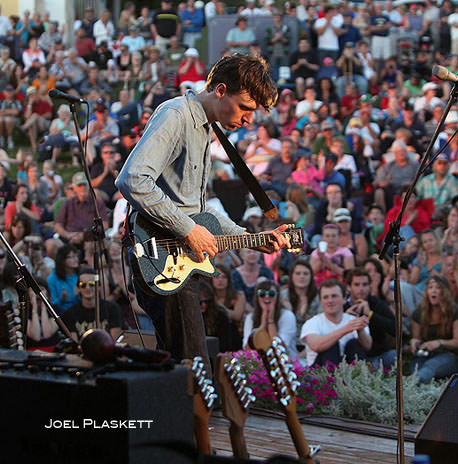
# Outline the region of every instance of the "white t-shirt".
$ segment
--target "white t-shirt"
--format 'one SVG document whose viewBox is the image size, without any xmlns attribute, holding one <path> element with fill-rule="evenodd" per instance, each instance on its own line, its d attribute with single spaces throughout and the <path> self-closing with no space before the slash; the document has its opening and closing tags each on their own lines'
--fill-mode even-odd
<svg viewBox="0 0 458 464">
<path fill-rule="evenodd" d="M 454 40 L 458 39 L 458 27 L 457 28 L 452 25 L 456 23 L 458 25 L 458 14 L 456 13 L 452 13 L 448 18 L 448 24 L 450 25 L 450 29 L 451 39 Z"/>
<path fill-rule="evenodd" d="M 342 158 L 337 164 L 334 169 L 336 170 L 343 169 L 349 170 L 353 173 L 357 173 L 357 169 L 354 157 L 352 155 L 344 154 Z"/>
<path fill-rule="evenodd" d="M 289 353 L 290 357 L 294 359 L 298 357 L 298 353 L 296 345 L 296 318 L 292 311 L 286 309 L 282 309 L 278 323 L 278 335 L 284 343 Z M 249 337 L 253 329 L 253 313 L 249 313 L 245 320 L 244 326 L 243 347 L 247 345 Z"/>
<path fill-rule="evenodd" d="M 312 350 L 305 341 L 305 337 L 311 334 L 321 335 L 326 335 L 343 327 L 355 317 L 344 312 L 340 323 L 336 324 L 328 319 L 324 313 L 320 313 L 305 322 L 302 328 L 300 338 L 306 347 L 306 359 L 308 365 L 312 365 L 315 361 L 318 355 L 318 353 Z M 346 334 L 339 339 L 340 356 L 344 355 L 345 346 L 349 340 L 358 338 L 358 332 L 355 330 Z M 364 330 L 369 335 L 370 333 L 367 325 Z"/>
<path fill-rule="evenodd" d="M 311 104 L 306 100 L 303 100 L 299 101 L 296 107 L 296 118 L 301 118 L 307 115 L 312 111 L 316 111 L 321 107 L 322 103 L 322 102 L 318 100 L 314 100 L 313 104 Z"/>
<path fill-rule="evenodd" d="M 322 34 L 318 36 L 318 49 L 329 50 L 335 51 L 339 50 L 338 37 L 332 28 L 331 25 L 335 28 L 341 28 L 341 22 L 337 16 L 334 16 L 331 20 L 331 24 L 327 26 L 325 30 Z M 320 18 L 316 20 L 314 27 L 316 31 L 321 28 L 325 25 L 327 20 L 324 18 Z"/>
</svg>

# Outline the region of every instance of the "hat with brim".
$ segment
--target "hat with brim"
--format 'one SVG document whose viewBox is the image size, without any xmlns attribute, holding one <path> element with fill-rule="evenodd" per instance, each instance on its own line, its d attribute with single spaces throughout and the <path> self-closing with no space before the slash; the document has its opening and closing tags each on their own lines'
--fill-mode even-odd
<svg viewBox="0 0 458 464">
<path fill-rule="evenodd" d="M 74 174 L 72 178 L 72 184 L 75 186 L 86 184 L 87 186 L 88 182 L 84 172 L 78 172 Z"/>
<path fill-rule="evenodd" d="M 349 210 L 345 208 L 339 208 L 334 212 L 333 217 L 335 223 L 341 222 L 344 221 L 351 221 L 352 219 L 351 214 Z"/>
<path fill-rule="evenodd" d="M 257 217 L 262 218 L 263 216 L 261 208 L 258 206 L 248 208 L 244 213 L 243 218 L 244 222 L 245 221 L 249 219 L 251 217 Z"/>
</svg>

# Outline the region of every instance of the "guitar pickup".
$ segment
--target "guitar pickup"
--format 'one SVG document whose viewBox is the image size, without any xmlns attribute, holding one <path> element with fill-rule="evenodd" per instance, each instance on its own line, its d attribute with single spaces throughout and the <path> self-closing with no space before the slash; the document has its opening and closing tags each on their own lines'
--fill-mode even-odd
<svg viewBox="0 0 458 464">
<path fill-rule="evenodd" d="M 157 248 L 156 239 L 153 237 L 147 241 L 146 240 L 146 244 L 148 249 L 148 254 L 151 258 L 155 259 L 158 259 L 158 252 Z"/>
</svg>

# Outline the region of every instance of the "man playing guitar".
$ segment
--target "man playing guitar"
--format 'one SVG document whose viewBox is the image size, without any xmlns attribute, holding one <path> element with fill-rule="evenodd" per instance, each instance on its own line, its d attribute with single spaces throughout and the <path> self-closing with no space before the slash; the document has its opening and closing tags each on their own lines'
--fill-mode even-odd
<svg viewBox="0 0 458 464">
<path fill-rule="evenodd" d="M 193 222 L 192 216 L 205 211 L 210 212 L 219 220 L 224 234 L 243 234 L 245 230 L 205 205 L 205 192 L 210 166 L 211 123 L 219 121 L 224 129 L 233 130 L 252 122 L 254 111 L 261 107 L 267 110 L 276 102 L 277 92 L 266 63 L 262 58 L 243 55 L 234 55 L 220 59 L 209 73 L 205 89 L 197 94 L 190 90 L 183 96 L 177 97 L 160 105 L 150 119 L 141 138 L 126 161 L 116 181 L 116 185 L 133 209 L 140 212 L 156 225 L 183 239 L 202 262 L 206 256 L 213 258 L 218 251 L 215 236 L 206 228 Z M 186 285 L 173 295 L 148 295 L 137 287 L 137 298 L 140 305 L 153 320 L 161 347 L 169 351 L 175 359 L 202 357 L 209 367 L 204 328 L 199 302 L 198 279 L 192 276 Z M 272 252 L 289 246 L 288 240 L 280 234 L 286 229 L 285 224 L 271 232 L 275 240 L 269 247 L 263 247 L 261 251 Z"/>
</svg>

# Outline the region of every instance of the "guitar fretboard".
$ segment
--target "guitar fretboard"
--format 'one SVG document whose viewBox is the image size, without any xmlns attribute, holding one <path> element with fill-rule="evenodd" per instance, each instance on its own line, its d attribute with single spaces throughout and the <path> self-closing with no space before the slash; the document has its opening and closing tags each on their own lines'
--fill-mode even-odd
<svg viewBox="0 0 458 464">
<path fill-rule="evenodd" d="M 255 248 L 264 246 L 268 246 L 271 242 L 275 240 L 273 234 L 267 233 L 261 233 L 257 234 L 245 234 L 239 235 L 215 236 L 219 252 L 224 251 L 248 248 Z"/>
</svg>

